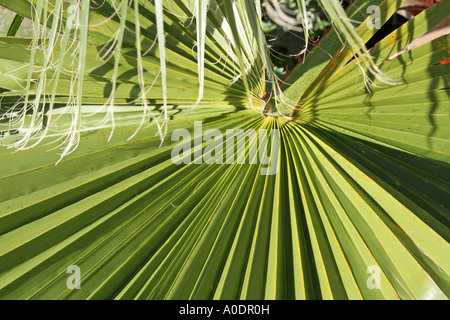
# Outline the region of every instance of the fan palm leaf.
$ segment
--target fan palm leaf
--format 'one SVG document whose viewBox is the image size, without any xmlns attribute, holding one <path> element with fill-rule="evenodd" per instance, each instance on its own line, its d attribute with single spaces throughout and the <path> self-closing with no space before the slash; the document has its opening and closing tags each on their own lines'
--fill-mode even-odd
<svg viewBox="0 0 450 320">
<path fill-rule="evenodd" d="M 346 14 L 351 19 L 365 21 L 356 28 L 349 28 L 351 21 L 340 15 L 340 3 L 321 1 L 337 26 L 281 86 L 277 83 L 260 28 L 259 1 L 186 1 L 105 1 L 102 6 L 88 1 L 0 1 L 0 5 L 36 22 L 34 38 L 0 37 L 0 76 L 3 141 L 0 160 L 0 299 L 447 299 L 450 293 L 449 200 L 450 162 L 448 93 L 450 64 L 438 64 L 449 56 L 447 34 L 393 58 L 395 54 L 446 18 L 450 2 L 444 0 L 415 17 L 369 50 L 363 45 L 377 32 L 367 23 L 372 17 L 364 12 L 369 3 L 378 6 L 384 24 L 401 4 L 401 0 L 356 1 Z M 268 163 L 253 162 L 251 150 L 257 140 L 244 134 L 219 139 L 205 133 L 238 129 L 244 132 L 267 132 L 268 149 L 277 156 Z M 245 161 L 233 158 L 233 163 L 205 163 L 205 151 L 235 142 Z M 76 265 L 81 271 L 80 290 L 68 287 L 68 267 Z M 174 163 L 174 150 L 180 147 L 180 131 L 189 137 L 181 163 Z M 276 174 L 261 174 L 268 164 L 277 166 Z M 267 81 L 273 88 L 271 100 L 264 100 Z"/>
</svg>

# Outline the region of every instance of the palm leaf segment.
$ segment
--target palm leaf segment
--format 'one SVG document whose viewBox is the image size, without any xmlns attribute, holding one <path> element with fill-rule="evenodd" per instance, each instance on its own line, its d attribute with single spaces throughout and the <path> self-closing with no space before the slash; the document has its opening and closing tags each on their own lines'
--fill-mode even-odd
<svg viewBox="0 0 450 320">
<path fill-rule="evenodd" d="M 4 142 L 26 149 L 16 153 L 4 148 L 0 161 L 0 298 L 107 299 L 345 299 L 447 299 L 450 293 L 449 208 L 449 127 L 448 103 L 449 64 L 437 64 L 448 57 L 448 34 L 392 59 L 387 59 L 446 17 L 450 4 L 446 0 L 427 10 L 378 43 L 370 53 L 384 75 L 401 81 L 391 87 L 372 77 L 361 53 L 354 58 L 355 47 L 341 46 L 336 32 L 326 37 L 334 57 L 325 61 L 320 46 L 308 56 L 307 62 L 294 73 L 278 93 L 283 107 L 288 100 L 293 111 L 291 122 L 283 117 L 262 117 L 265 78 L 272 78 L 258 32 L 253 32 L 258 11 L 251 13 L 244 2 L 210 1 L 208 14 L 201 10 L 205 1 L 164 1 L 163 24 L 157 22 L 158 1 L 105 2 L 104 6 L 86 6 L 85 1 L 66 4 L 52 1 L 0 1 L 0 4 L 24 16 L 46 21 L 50 29 L 36 28 L 47 36 L 30 39 L 0 38 L 2 102 Z M 204 132 L 209 129 L 279 129 L 278 172 L 273 175 L 260 175 L 262 165 L 194 163 L 212 141 L 204 140 L 193 124 L 202 122 Z M 190 131 L 193 143 L 202 141 L 201 149 L 192 149 L 190 164 L 174 164 L 170 155 L 178 142 L 167 138 L 179 128 Z M 83 30 L 83 25 L 51 35 L 57 23 L 49 12 L 60 13 L 67 23 L 70 4 L 76 6 L 80 21 L 89 18 L 89 30 Z M 81 290 L 68 290 L 66 269 L 73 264 L 81 269 Z M 380 6 L 383 23 L 398 9 L 398 1 L 373 1 Z M 376 32 L 363 23 L 356 31 L 365 43 Z M 376 289 L 369 284 L 370 270 L 380 270 Z M 365 1 L 357 1 L 347 14 L 357 17 Z M 62 145 L 63 158 L 48 149 Z M 162 31 L 165 35 L 164 48 L 157 43 Z M 167 134 L 162 143 L 159 135 L 167 124 Z M 240 146 L 249 149 L 252 142 Z"/>
</svg>

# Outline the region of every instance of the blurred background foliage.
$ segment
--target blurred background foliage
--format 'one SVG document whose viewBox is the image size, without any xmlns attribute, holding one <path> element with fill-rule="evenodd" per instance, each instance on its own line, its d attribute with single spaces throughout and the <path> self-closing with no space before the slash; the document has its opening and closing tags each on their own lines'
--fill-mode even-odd
<svg viewBox="0 0 450 320">
<path fill-rule="evenodd" d="M 302 63 L 304 56 L 302 52 L 306 45 L 303 33 L 279 25 L 272 20 L 267 13 L 266 4 L 262 0 L 263 24 L 263 31 L 265 32 L 267 43 L 270 49 L 275 71 L 278 77 L 282 80 L 286 78 L 298 64 Z M 376 43 L 419 13 L 440 0 L 404 0 L 400 10 L 390 18 L 366 45 L 368 49 L 372 48 Z M 306 0 L 306 7 L 309 21 L 310 37 L 307 53 L 311 51 L 331 28 L 332 24 L 327 18 L 317 0 Z M 300 23 L 300 12 L 298 8 L 297 0 L 277 0 L 284 13 L 295 19 Z M 342 0 L 342 6 L 346 9 L 350 6 L 353 0 Z M 363 21 L 353 21 L 356 28 Z"/>
<path fill-rule="evenodd" d="M 265 32 L 268 45 L 272 55 L 272 60 L 275 66 L 275 71 L 280 79 L 286 78 L 286 72 L 292 71 L 295 66 L 300 62 L 303 56 L 301 52 L 306 46 L 303 32 L 296 31 L 277 25 L 269 16 L 266 9 L 266 5 L 263 1 L 262 5 L 263 13 L 263 31 Z M 309 28 L 311 31 L 311 40 L 315 42 L 319 41 L 322 36 L 327 32 L 331 25 L 322 9 L 316 0 L 307 0 L 306 5 L 309 22 Z M 300 22 L 300 12 L 297 4 L 297 0 L 280 0 L 280 6 L 286 14 Z M 347 6 L 349 2 L 344 2 L 343 5 Z M 307 46 L 310 47 L 311 43 Z"/>
</svg>

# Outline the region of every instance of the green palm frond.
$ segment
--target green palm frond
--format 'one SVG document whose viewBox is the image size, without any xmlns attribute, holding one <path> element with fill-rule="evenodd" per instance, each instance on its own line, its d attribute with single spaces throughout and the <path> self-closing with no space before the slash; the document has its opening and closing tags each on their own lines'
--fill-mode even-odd
<svg viewBox="0 0 450 320">
<path fill-rule="evenodd" d="M 449 64 L 439 64 L 449 56 L 447 34 L 399 55 L 394 55 L 448 17 L 450 1 L 442 1 L 418 15 L 368 50 L 365 45 L 378 31 L 370 28 L 366 6 L 377 5 L 383 25 L 402 4 L 396 0 L 358 0 L 344 13 L 339 1 L 320 1 L 335 27 L 281 85 L 277 82 L 261 27 L 260 1 L 182 0 L 107 0 L 101 5 L 91 1 L 0 0 L 0 5 L 36 22 L 33 38 L 1 37 L 0 47 L 0 131 L 3 135 L 0 162 L 0 299 L 447 299 L 450 295 L 450 171 Z M 224 156 L 231 146 L 246 157 L 208 163 L 204 154 Z M 80 289 L 68 288 L 69 266 L 79 266 L 81 273 Z M 180 146 L 180 132 L 188 136 L 180 164 L 173 159 Z M 267 149 L 247 132 L 266 132 Z M 256 156 L 274 154 L 270 162 L 257 162 Z M 229 130 L 243 130 L 234 137 L 218 135 Z M 304 1 L 298 1 L 300 13 L 305 15 Z M 260 174 L 273 165 L 277 172 Z M 357 28 L 350 27 L 355 19 L 362 22 Z M 372 274 L 380 275 L 374 288 Z"/>
</svg>

